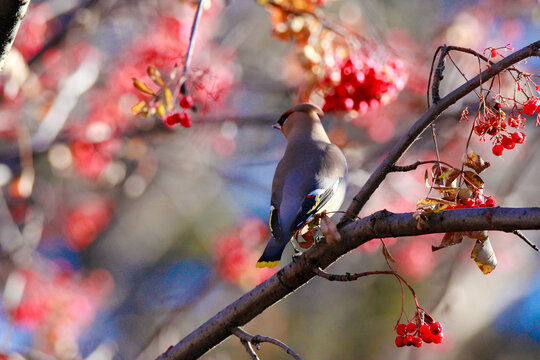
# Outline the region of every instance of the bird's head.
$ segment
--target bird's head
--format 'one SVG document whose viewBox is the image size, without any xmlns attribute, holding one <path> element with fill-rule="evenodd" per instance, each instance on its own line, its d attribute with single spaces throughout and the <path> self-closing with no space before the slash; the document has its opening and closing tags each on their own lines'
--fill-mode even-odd
<svg viewBox="0 0 540 360">
<path fill-rule="evenodd" d="M 308 128 L 312 127 L 314 123 L 320 123 L 320 119 L 324 114 L 320 107 L 310 103 L 302 103 L 291 108 L 283 113 L 277 122 L 272 126 L 275 128 L 280 129 L 286 138 L 293 128 L 300 126 Z"/>
</svg>

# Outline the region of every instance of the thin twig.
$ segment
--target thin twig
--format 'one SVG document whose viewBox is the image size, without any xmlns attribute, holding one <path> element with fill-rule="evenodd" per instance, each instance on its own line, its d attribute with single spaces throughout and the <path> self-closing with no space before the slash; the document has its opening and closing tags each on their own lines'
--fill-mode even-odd
<svg viewBox="0 0 540 360">
<path fill-rule="evenodd" d="M 442 45 L 444 46 L 438 48 L 433 59 L 432 67 L 433 69 L 434 62 L 437 54 L 440 50 L 441 53 L 439 57 L 439 61 L 435 71 L 431 71 L 430 76 L 431 81 L 431 73 L 434 74 L 433 78 L 433 82 L 431 88 L 431 92 L 434 105 L 439 102 L 441 98 L 440 97 L 439 89 L 440 83 L 444 77 L 443 74 L 445 67 L 445 58 L 448 53 L 448 49 L 446 45 Z M 429 105 L 429 100 L 428 103 Z"/>
<path fill-rule="evenodd" d="M 198 28 L 198 24 L 199 24 L 203 9 L 203 5 L 204 1 L 200 0 L 198 4 L 194 20 L 192 25 L 189 42 L 183 69 L 183 76 L 186 76 L 191 62 L 195 40 L 195 35 Z"/>
<path fill-rule="evenodd" d="M 300 356 L 295 352 L 288 346 L 282 342 L 276 339 L 269 337 L 258 335 L 252 335 L 237 327 L 231 330 L 231 333 L 238 337 L 243 343 L 245 342 L 250 343 L 256 346 L 262 342 L 266 342 L 271 343 L 277 346 L 282 348 L 284 350 L 296 360 L 301 360 Z M 256 354 L 254 358 L 252 355 L 252 359 L 256 359 Z"/>
<path fill-rule="evenodd" d="M 440 164 L 445 165 L 453 169 L 454 169 L 458 170 L 451 165 L 443 161 L 435 160 L 428 160 L 424 161 L 418 161 L 412 164 L 403 166 L 396 165 L 392 165 L 390 172 L 406 172 L 410 171 L 415 170 L 421 165 L 428 164 Z"/>
<path fill-rule="evenodd" d="M 418 316 L 421 317 L 420 310 L 425 311 L 424 309 L 420 308 L 416 294 L 414 290 L 410 284 L 400 275 L 393 270 L 385 271 L 372 271 L 352 274 L 347 272 L 346 274 L 331 274 L 326 272 L 319 267 L 315 267 L 311 270 L 317 275 L 326 279 L 330 281 L 339 281 L 343 282 L 354 281 L 362 277 L 373 275 L 378 275 L 382 274 L 393 275 L 400 283 L 401 288 L 403 289 L 402 283 L 406 285 L 411 293 L 416 306 Z"/>
<path fill-rule="evenodd" d="M 539 251 L 540 249 L 533 243 L 519 230 L 515 230 L 511 232 L 520 238 L 527 244 L 536 251 Z"/>
<path fill-rule="evenodd" d="M 244 340 L 240 340 L 242 344 L 245 348 L 248 353 L 252 359 L 253 360 L 260 360 L 253 348 L 251 342 Z"/>
<path fill-rule="evenodd" d="M 435 149 L 437 164 L 437 173 L 440 174 L 441 174 L 440 160 L 440 156 L 439 151 L 437 140 L 434 123 L 430 124 L 432 135 L 432 137 Z M 428 194 L 429 197 L 429 195 L 433 189 L 433 184 L 431 184 Z"/>
</svg>

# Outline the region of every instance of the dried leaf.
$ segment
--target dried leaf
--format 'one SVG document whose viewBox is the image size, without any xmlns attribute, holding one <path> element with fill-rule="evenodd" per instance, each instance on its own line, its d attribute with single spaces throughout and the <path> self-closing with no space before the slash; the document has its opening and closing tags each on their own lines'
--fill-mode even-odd
<svg viewBox="0 0 540 360">
<path fill-rule="evenodd" d="M 130 108 L 133 115 L 139 115 L 147 105 L 146 101 L 141 101 Z"/>
<path fill-rule="evenodd" d="M 436 184 L 448 187 L 455 187 L 454 181 L 458 178 L 460 174 L 460 170 L 441 165 L 439 167 L 436 163 L 432 168 L 432 176 L 434 180 L 434 184 Z"/>
<path fill-rule="evenodd" d="M 489 239 L 484 240 L 486 241 L 477 240 L 471 254 L 471 258 L 475 261 L 477 265 L 484 274 L 487 274 L 494 270 L 497 264 L 497 259 Z"/>
<path fill-rule="evenodd" d="M 304 227 L 303 229 L 298 231 L 295 236 L 295 238 L 299 246 L 304 249 L 307 249 L 311 247 L 315 241 L 315 235 L 318 229 L 314 228 Z"/>
<path fill-rule="evenodd" d="M 478 175 L 471 171 L 466 171 L 463 173 L 466 180 L 465 182 L 468 189 L 472 191 L 473 192 L 476 190 L 481 189 L 483 188 L 484 182 Z"/>
<path fill-rule="evenodd" d="M 170 89 L 168 88 L 164 88 L 163 93 L 163 99 L 165 104 L 168 111 L 171 111 L 173 107 L 172 97 L 172 93 Z"/>
<path fill-rule="evenodd" d="M 161 76 L 159 72 L 156 68 L 152 66 L 148 66 L 147 71 L 148 74 L 151 79 L 154 83 L 160 87 L 164 87 L 165 85 L 164 81 Z"/>
<path fill-rule="evenodd" d="M 479 174 L 484 170 L 490 166 L 490 163 L 485 161 L 477 154 L 474 151 L 470 150 L 465 156 L 463 163 L 466 166 L 473 169 L 477 174 Z"/>
<path fill-rule="evenodd" d="M 443 192 L 443 199 L 449 201 L 454 202 L 457 197 L 458 199 L 458 195 L 461 190 L 462 189 L 456 188 L 445 188 Z"/>
<path fill-rule="evenodd" d="M 413 212 L 413 217 L 417 222 L 416 228 L 419 230 L 420 230 L 426 225 L 427 221 L 426 212 L 423 210 L 421 210 L 414 213 Z"/>
<path fill-rule="evenodd" d="M 428 172 L 426 169 L 425 174 L 425 184 L 427 188 L 431 188 L 431 184 L 429 183 L 429 179 Z"/>
<path fill-rule="evenodd" d="M 327 243 L 329 244 L 333 244 L 337 243 L 341 240 L 341 236 L 334 222 L 325 214 L 323 214 L 321 220 L 320 227 L 321 231 L 325 237 Z"/>
<path fill-rule="evenodd" d="M 460 232 L 453 232 L 451 233 L 445 233 L 441 242 L 440 245 L 436 246 L 432 246 L 432 251 L 436 251 L 447 247 L 461 243 L 463 239 L 463 234 Z"/>
<path fill-rule="evenodd" d="M 152 90 L 145 84 L 140 80 L 135 78 L 132 79 L 134 87 L 138 90 L 144 93 L 151 95 L 155 95 L 154 91 Z"/>
<path fill-rule="evenodd" d="M 386 245 L 382 240 L 381 238 L 382 248 L 382 253 L 386 260 L 390 262 L 395 263 L 395 260 L 390 253 Z"/>
</svg>

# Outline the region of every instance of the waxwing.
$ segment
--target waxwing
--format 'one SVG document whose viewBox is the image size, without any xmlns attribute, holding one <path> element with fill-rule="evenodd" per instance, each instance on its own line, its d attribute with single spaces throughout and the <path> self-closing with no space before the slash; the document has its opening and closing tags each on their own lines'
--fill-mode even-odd
<svg viewBox="0 0 540 360">
<path fill-rule="evenodd" d="M 317 105 L 305 103 L 293 107 L 285 112 L 274 126 L 282 131 L 287 141 L 287 145 L 283 157 L 278 164 L 273 179 L 269 222 L 272 235 L 262 255 L 257 263 L 257 267 L 275 267 L 279 262 L 285 247 L 295 233 L 300 229 L 318 213 L 325 211 L 330 212 L 339 210 L 345 195 L 347 171 L 346 159 L 340 149 L 330 141 L 319 119 L 325 114 Z"/>
</svg>

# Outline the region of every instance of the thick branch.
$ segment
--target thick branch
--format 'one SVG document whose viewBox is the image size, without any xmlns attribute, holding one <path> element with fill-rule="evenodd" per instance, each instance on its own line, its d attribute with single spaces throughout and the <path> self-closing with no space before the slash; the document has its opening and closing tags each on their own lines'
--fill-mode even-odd
<svg viewBox="0 0 540 360">
<path fill-rule="evenodd" d="M 25 14 L 30 1 L 31 0 L 0 0 L 0 71 L 2 70 L 6 57 L 10 50 L 18 30 L 21 21 Z"/>
<path fill-rule="evenodd" d="M 515 52 L 492 66 L 444 97 L 438 102 L 430 107 L 410 129 L 407 134 L 403 136 L 373 173 L 353 200 L 342 219 L 341 225 L 351 221 L 358 215 L 360 211 L 385 178 L 388 173 L 392 171 L 395 164 L 422 133 L 443 111 L 475 89 L 477 87 L 511 66 L 524 59 L 533 56 L 540 56 L 540 41 L 537 41 Z"/>
<path fill-rule="evenodd" d="M 349 251 L 370 240 L 379 238 L 408 236 L 435 233 L 482 230 L 497 230 L 509 232 L 519 229 L 533 229 L 540 230 L 540 208 L 505 208 L 495 207 L 444 211 L 430 216 L 422 229 L 417 229 L 413 213 L 395 214 L 384 210 L 343 226 L 340 231 L 343 240 L 330 246 L 325 242 L 321 242 L 305 253 L 295 262 L 290 263 L 273 276 L 225 308 L 159 357 L 160 360 L 185 359 L 196 359 L 231 335 L 231 329 L 244 325 L 266 309 L 302 286 L 315 276 L 313 269 L 318 266 L 324 269 Z"/>
</svg>

